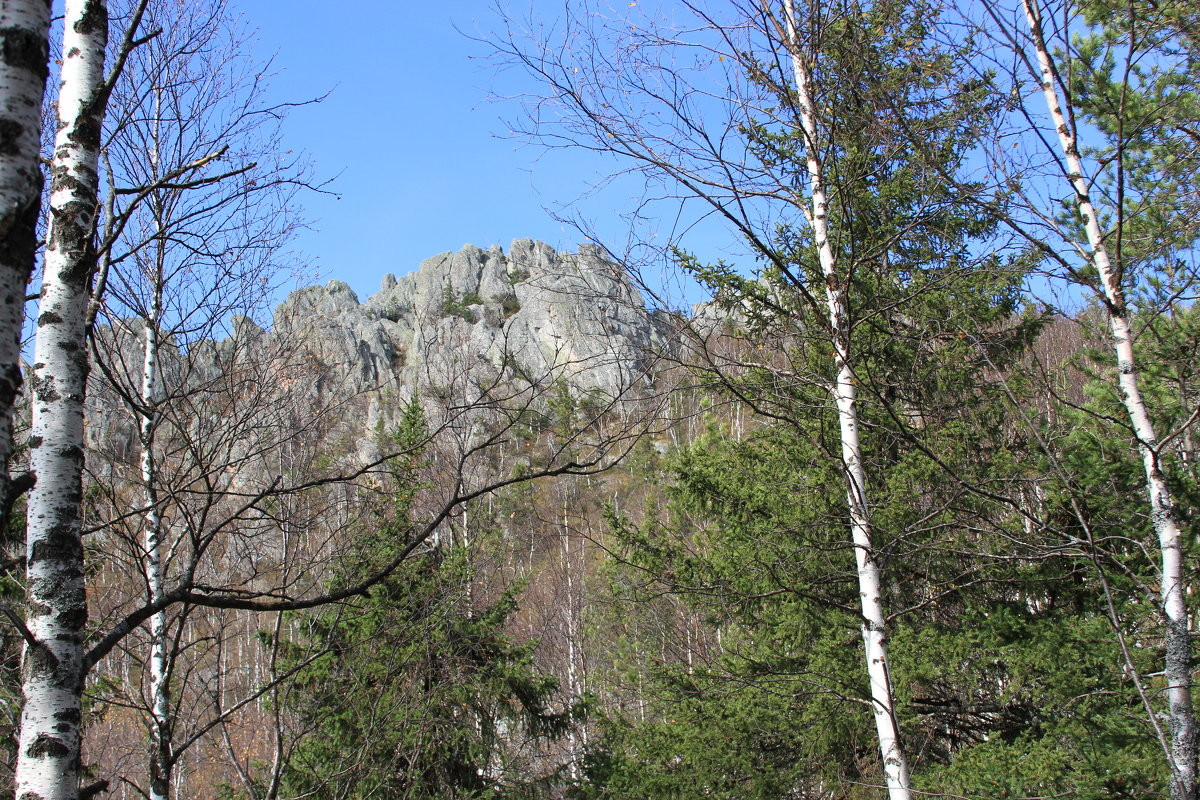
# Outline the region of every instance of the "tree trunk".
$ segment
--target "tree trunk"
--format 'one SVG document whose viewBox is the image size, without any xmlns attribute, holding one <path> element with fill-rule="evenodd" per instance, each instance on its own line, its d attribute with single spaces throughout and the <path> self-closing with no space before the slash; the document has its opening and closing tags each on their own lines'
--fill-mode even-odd
<svg viewBox="0 0 1200 800">
<path fill-rule="evenodd" d="M 154 303 L 150 319 L 146 320 L 141 399 L 142 407 L 139 411 L 139 437 L 142 450 L 141 469 L 146 506 L 144 538 L 145 578 L 150 599 L 158 602 L 163 596 L 162 550 L 163 527 L 157 490 L 157 466 L 154 456 L 155 398 L 158 375 L 159 342 L 158 327 L 161 310 L 161 282 L 156 286 Z M 150 671 L 151 733 L 150 800 L 168 800 L 172 765 L 168 642 L 165 611 L 159 611 L 150 617 Z"/>
<path fill-rule="evenodd" d="M 1165 668 L 1171 737 L 1171 800 L 1197 800 L 1197 735 L 1191 698 L 1191 650 L 1189 624 L 1185 602 L 1182 536 L 1173 506 L 1170 490 L 1161 467 L 1159 441 L 1140 390 L 1131 324 L 1121 276 L 1111 260 L 1090 195 L 1073 127 L 1069 124 L 1059 99 L 1054 65 L 1042 31 L 1040 11 L 1034 0 L 1022 0 L 1040 70 L 1042 90 L 1067 164 L 1068 175 L 1086 231 L 1092 260 L 1102 284 L 1117 363 L 1120 394 L 1136 437 L 1146 476 L 1146 488 L 1161 554 L 1161 601 L 1166 620 L 1166 645 Z"/>
<path fill-rule="evenodd" d="M 156 401 L 160 370 L 160 332 L 165 284 L 165 266 L 169 237 L 161 193 L 156 193 L 150 199 L 151 212 L 155 221 L 155 235 L 150 286 L 153 295 L 148 316 L 144 320 L 144 355 L 140 391 L 140 406 L 137 410 L 144 501 L 147 509 L 144 519 L 144 577 L 151 602 L 161 601 L 164 592 L 163 555 L 164 524 L 160 507 L 158 464 L 155 457 L 155 442 L 158 413 Z M 150 668 L 149 683 L 151 719 L 150 787 L 149 800 L 167 800 L 170 794 L 173 761 L 169 675 L 171 671 L 166 612 L 161 610 L 150 617 Z M 157 86 L 153 89 L 155 101 L 154 119 L 151 129 L 151 175 L 156 181 L 162 179 L 161 154 L 162 88 Z"/>
<path fill-rule="evenodd" d="M 104 59 L 109 25 L 105 0 L 67 0 L 65 11 L 62 73 L 58 103 L 59 125 L 51 171 L 50 217 L 32 381 L 31 467 L 39 477 L 28 502 L 27 565 L 28 628 L 34 642 L 26 645 L 23 663 L 24 702 L 16 776 L 16 796 L 21 800 L 74 800 L 78 795 L 83 630 L 87 619 L 80 526 L 84 453 L 83 411 L 88 362 L 85 342 L 89 276 L 94 258 L 93 229 L 97 206 L 97 166 L 103 114 Z"/>
<path fill-rule="evenodd" d="M 12 499 L 9 461 L 12 451 L 12 411 L 22 384 L 20 357 L 24 301 L 34 265 L 43 180 L 38 161 L 39 156 L 43 98 L 48 69 L 48 36 L 51 0 L 9 0 L 0 5 L 0 528 L 4 525 Z"/>
<path fill-rule="evenodd" d="M 819 152 L 817 122 L 809 70 L 803 59 L 796 31 L 794 3 L 788 0 L 785 13 L 802 125 L 805 137 L 806 165 L 811 184 L 812 208 L 805 213 L 813 232 L 826 289 L 829 328 L 837 375 L 831 389 L 838 415 L 842 457 L 863 620 L 862 630 L 872 706 L 890 800 L 908 800 L 911 796 L 909 772 L 894 712 L 894 697 L 889 670 L 886 623 L 881 597 L 881 572 L 873 548 L 865 470 L 862 461 L 856 401 L 856 381 L 851 362 L 847 286 L 841 275 L 829 238 L 828 207 L 823 168 Z"/>
</svg>

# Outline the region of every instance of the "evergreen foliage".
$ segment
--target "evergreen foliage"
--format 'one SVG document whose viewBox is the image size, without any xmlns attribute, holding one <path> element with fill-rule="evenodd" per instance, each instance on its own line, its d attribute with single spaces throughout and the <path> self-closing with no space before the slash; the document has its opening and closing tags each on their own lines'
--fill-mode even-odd
<svg viewBox="0 0 1200 800">
<path fill-rule="evenodd" d="M 513 643 L 506 631 L 522 587 L 516 586 L 485 602 L 474 599 L 475 571 L 466 548 L 434 546 L 404 562 L 398 570 L 358 600 L 319 612 L 305 621 L 303 639 L 292 644 L 289 658 L 298 664 L 310 647 L 325 651 L 296 677 L 291 709 L 309 731 L 288 762 L 284 784 L 291 795 L 324 798 L 406 797 L 411 798 L 527 797 L 537 795 L 554 781 L 554 768 L 539 773 L 540 745 L 562 737 L 581 709 L 556 710 L 557 680 L 538 672 L 533 665 L 534 642 Z M 421 462 L 420 447 L 425 437 L 424 416 L 416 399 L 408 404 L 394 442 L 412 455 L 393 471 L 395 498 L 391 520 L 363 536 L 356 549 L 364 573 L 393 559 L 404 542 L 398 541 L 415 488 L 414 475 Z"/>
<path fill-rule="evenodd" d="M 554 775 L 539 775 L 530 765 L 537 755 L 536 742 L 560 737 L 573 718 L 552 708 L 558 684 L 532 667 L 532 644 L 516 645 L 504 634 L 505 624 L 516 607 L 515 591 L 480 609 L 470 601 L 471 570 L 460 550 L 443 555 L 432 553 L 416 558 L 357 605 L 323 613 L 309 623 L 307 641 L 326 643 L 330 650 L 297 678 L 294 709 L 310 731 L 291 758 L 284 783 L 292 794 L 325 798 L 407 797 L 414 798 L 522 797 L 537 795 L 539 781 L 549 781 Z"/>
<path fill-rule="evenodd" d="M 839 478 L 789 429 L 773 425 L 738 443 L 718 428 L 668 461 L 670 512 L 637 527 L 616 519 L 613 534 L 623 566 L 612 569 L 612 589 L 627 621 L 642 613 L 671 614 L 662 597 L 677 596 L 699 628 L 693 635 L 704 657 L 653 659 L 649 668 L 637 663 L 636 652 L 658 650 L 653 637 L 624 645 L 626 668 L 645 671 L 643 722 L 631 713 L 609 717 L 578 796 L 678 798 L 699 787 L 706 796 L 737 798 L 868 797 L 877 770 L 858 654 L 854 579 L 847 566 L 834 493 Z M 901 725 L 912 754 L 917 789 L 976 797 L 1018 798 L 1068 792 L 1080 797 L 1154 797 L 1165 779 L 1161 757 L 1125 672 L 1096 580 L 1084 558 L 1050 556 L 1004 542 L 1004 529 L 985 536 L 960 506 L 955 519 L 935 524 L 933 509 L 913 507 L 911 496 L 892 510 L 911 515 L 905 543 L 889 549 L 890 601 L 903 612 L 893 637 L 892 661 L 899 693 Z M 922 477 L 898 464 L 899 482 L 936 497 L 937 473 Z M 932 531 L 918 550 L 912 540 L 926 523 Z M 1136 668 L 1147 670 L 1152 657 L 1143 651 Z"/>
</svg>

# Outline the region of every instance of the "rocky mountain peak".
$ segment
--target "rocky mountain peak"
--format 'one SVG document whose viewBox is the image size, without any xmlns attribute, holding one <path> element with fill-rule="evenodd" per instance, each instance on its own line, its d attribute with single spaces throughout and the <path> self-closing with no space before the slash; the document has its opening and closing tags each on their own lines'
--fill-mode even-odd
<svg viewBox="0 0 1200 800">
<path fill-rule="evenodd" d="M 658 338 L 641 296 L 621 268 L 594 245 L 582 245 L 576 253 L 559 253 L 543 242 L 517 238 L 506 253 L 497 245 L 485 250 L 470 245 L 426 259 L 409 275 L 383 275 L 380 291 L 361 302 L 349 286 L 339 280 L 295 291 L 274 311 L 273 334 L 298 338 L 350 392 L 370 392 L 386 385 L 410 390 L 480 361 L 491 365 L 515 362 L 532 375 L 555 373 L 579 391 L 618 395 L 636 379 Z"/>
</svg>

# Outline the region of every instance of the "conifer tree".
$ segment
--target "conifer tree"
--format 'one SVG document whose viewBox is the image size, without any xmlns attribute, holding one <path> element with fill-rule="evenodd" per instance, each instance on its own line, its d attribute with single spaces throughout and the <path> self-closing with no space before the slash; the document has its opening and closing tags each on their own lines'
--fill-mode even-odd
<svg viewBox="0 0 1200 800">
<path fill-rule="evenodd" d="M 536 764 L 542 746 L 564 735 L 574 723 L 575 706 L 557 711 L 557 681 L 533 668 L 533 643 L 512 643 L 505 626 L 517 607 L 518 584 L 488 602 L 473 598 L 474 570 L 469 545 L 447 541 L 432 543 L 359 599 L 321 610 L 304 624 L 304 638 L 290 643 L 290 660 L 309 659 L 287 697 L 307 734 L 291 754 L 282 778 L 286 792 L 322 798 L 367 798 L 382 795 L 416 798 L 527 797 L 549 789 L 556 777 L 553 770 L 539 774 Z M 398 546 L 397 530 L 405 529 L 423 458 L 419 446 L 428 439 L 421 405 L 415 399 L 406 405 L 401 427 L 392 438 L 410 456 L 390 469 L 394 502 L 377 516 L 379 529 L 365 532 L 341 569 L 369 573 L 393 559 Z M 323 651 L 314 658 L 303 653 L 313 646 Z"/>
<path fill-rule="evenodd" d="M 1027 103 L 1020 121 L 1039 129 L 1026 140 L 1043 143 L 1052 168 L 1041 174 L 1027 169 L 1013 185 L 1025 206 L 1013 223 L 1047 260 L 1052 276 L 1089 292 L 1106 320 L 1108 344 L 1115 363 L 1109 378 L 1123 406 L 1121 425 L 1136 447 L 1143 466 L 1143 493 L 1157 542 L 1159 601 L 1165 629 L 1164 675 L 1166 679 L 1172 799 L 1193 800 L 1197 795 L 1197 729 L 1192 699 L 1193 659 L 1188 608 L 1187 530 L 1169 476 L 1177 442 L 1190 438 L 1196 406 L 1171 423 L 1146 390 L 1153 367 L 1138 340 L 1174 324 L 1196 285 L 1194 247 L 1200 228 L 1200 203 L 1196 202 L 1194 178 L 1197 165 L 1196 130 L 1200 109 L 1190 88 L 1197 56 L 1196 13 L 1189 3 L 1070 2 L 1052 9 L 1038 0 L 1022 0 L 1019 10 L 1025 26 L 1011 26 L 997 9 L 990 13 L 995 29 L 1016 51 L 1028 74 L 1016 76 L 1013 97 L 1025 97 L 1024 85 L 1036 84 L 1040 108 Z M 1050 197 L 1065 196 L 1060 208 L 1049 208 L 1036 195 L 1042 185 Z M 1147 716 L 1154 725 L 1158 713 L 1148 706 Z"/>
<path fill-rule="evenodd" d="M 978 380 L 985 351 L 1001 356 L 1028 337 L 1014 322 L 1020 275 L 1000 259 L 981 258 L 997 219 L 965 201 L 982 188 L 962 180 L 970 141 L 996 107 L 986 80 L 963 76 L 961 52 L 936 43 L 937 9 L 928 3 L 847 2 L 735 4 L 731 19 L 719 19 L 702 4 L 688 5 L 702 23 L 703 34 L 628 25 L 607 41 L 598 30 L 571 31 L 568 50 L 536 45 L 536 54 L 514 43 L 510 51 L 552 88 L 555 115 L 543 114 L 531 133 L 549 142 L 576 142 L 630 158 L 651 176 L 713 207 L 765 266 L 756 280 L 724 265 L 706 266 L 685 255 L 681 264 L 705 282 L 760 354 L 729 356 L 708 328 L 697 326 L 697 358 L 716 382 L 763 416 L 805 430 L 809 419 L 823 419 L 839 432 L 831 443 L 822 428 L 809 433 L 841 476 L 846 504 L 843 522 L 857 571 L 869 705 L 874 715 L 883 772 L 892 797 L 910 797 L 910 784 L 887 658 L 889 617 L 884 598 L 884 535 L 873 529 L 871 493 L 887 479 L 872 468 L 893 448 L 931 456 L 921 440 L 947 410 L 933 363 L 958 357 L 956 368 Z M 595 51 L 609 43 L 622 58 L 606 73 L 581 73 L 574 62 L 602 63 Z"/>
</svg>

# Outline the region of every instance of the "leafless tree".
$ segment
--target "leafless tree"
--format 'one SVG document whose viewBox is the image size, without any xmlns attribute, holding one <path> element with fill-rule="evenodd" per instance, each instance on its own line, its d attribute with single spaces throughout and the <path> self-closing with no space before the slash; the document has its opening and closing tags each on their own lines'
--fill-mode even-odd
<svg viewBox="0 0 1200 800">
<path fill-rule="evenodd" d="M 26 641 L 23 663 L 23 708 L 16 780 L 18 794 L 58 799 L 77 797 L 82 693 L 84 676 L 83 633 L 87 618 L 81 527 L 83 448 L 83 406 L 88 368 L 86 352 L 87 314 L 95 251 L 93 235 L 98 212 L 101 137 L 107 100 L 135 41 L 145 4 L 136 7 L 126 35 L 114 51 L 110 71 L 105 73 L 109 20 L 104 0 L 68 3 L 64 20 L 63 62 L 57 104 L 59 123 L 51 165 L 50 218 L 45 250 L 32 381 L 32 431 L 30 441 L 30 468 L 37 480 L 29 499 L 26 565 L 28 606 L 25 621 L 18 625 Z"/>
<path fill-rule="evenodd" d="M 282 108 L 264 99 L 266 67 L 249 59 L 247 37 L 221 1 L 201 6 L 159 2 L 149 9 L 147 24 L 160 33 L 133 52 L 111 98 L 104 156 L 108 190 L 91 315 L 101 326 L 90 342 L 96 373 L 92 394 L 93 485 L 108 499 L 95 510 L 110 512 L 93 523 L 108 559 L 141 576 L 146 599 L 160 597 L 164 583 L 186 542 L 204 538 L 188 522 L 220 504 L 220 491 L 205 495 L 196 489 L 212 485 L 217 474 L 264 458 L 272 445 L 300 433 L 279 430 L 292 420 L 240 396 L 255 383 L 249 372 L 272 375 L 271 388 L 288 373 L 285 353 L 260 353 L 248 364 L 249 336 L 236 337 L 222 350 L 212 343 L 225 332 L 231 316 L 259 317 L 285 269 L 281 247 L 297 224 L 294 196 L 307 182 L 299 157 L 279 154 L 276 143 Z M 182 635 L 192 609 L 184 605 L 169 619 L 165 609 L 150 618 L 146 695 L 151 747 L 149 797 L 166 798 L 174 764 L 181 755 L 172 734 L 180 723 L 171 694 L 176 652 L 198 649 Z M 181 492 L 201 499 L 200 505 L 179 503 Z"/>
<path fill-rule="evenodd" d="M 244 683 L 235 700 L 221 671 L 231 636 L 253 634 L 244 615 L 228 631 L 220 612 L 279 612 L 320 606 L 360 595 L 383 580 L 464 505 L 502 487 L 538 477 L 603 470 L 627 448 L 642 427 L 637 417 L 576 431 L 565 445 L 518 475 L 478 476 L 477 471 L 537 406 L 555 376 L 572 367 L 567 358 L 536 377 L 503 356 L 486 369 L 466 359 L 438 386 L 439 413 L 432 414 L 431 439 L 445 442 L 442 481 L 428 487 L 390 562 L 331 586 L 317 559 L 336 559 L 380 471 L 401 452 L 382 451 L 365 462 L 352 452 L 321 459 L 323 437 L 363 436 L 346 417 L 359 407 L 354 397 L 337 397 L 329 372 L 298 324 L 277 320 L 270 331 L 251 321 L 275 286 L 277 246 L 291 229 L 287 198 L 303 181 L 288 153 L 256 164 L 252 155 L 282 108 L 262 104 L 260 73 L 245 62 L 225 60 L 230 36 L 219 3 L 207 20 L 178 4 L 135 5 L 120 43 L 110 49 L 108 11 L 101 0 L 68 3 L 51 212 L 34 366 L 32 468 L 40 478 L 30 501 L 27 567 L 30 612 L 26 622 L 13 619 L 26 642 L 26 681 L 17 793 L 68 799 L 101 791 L 106 782 L 79 789 L 81 698 L 86 679 L 111 655 L 145 693 L 126 685 L 120 695 L 143 712 L 153 740 L 148 796 L 166 797 L 179 756 L 201 736 L 219 732 L 264 687 Z M 84 651 L 88 589 L 99 612 Z M 102 565 L 85 575 L 84 535 Z M 130 636 L 145 637 L 149 658 L 133 658 Z M 203 719 L 189 716 L 195 704 L 205 706 Z M 88 517 L 83 518 L 86 454 Z"/>
</svg>

